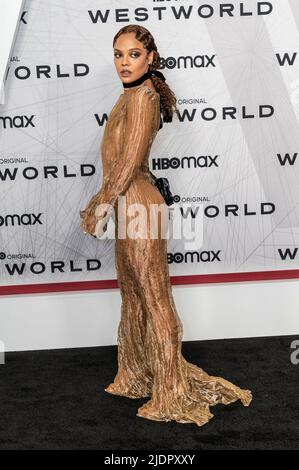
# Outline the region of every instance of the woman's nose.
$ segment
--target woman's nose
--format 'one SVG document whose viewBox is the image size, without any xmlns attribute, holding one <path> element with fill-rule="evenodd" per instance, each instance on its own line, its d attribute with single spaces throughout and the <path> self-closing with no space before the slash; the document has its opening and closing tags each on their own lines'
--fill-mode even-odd
<svg viewBox="0 0 299 470">
<path fill-rule="evenodd" d="M 128 65 L 128 61 L 127 57 L 124 57 L 122 62 L 122 66 L 127 66 Z"/>
</svg>

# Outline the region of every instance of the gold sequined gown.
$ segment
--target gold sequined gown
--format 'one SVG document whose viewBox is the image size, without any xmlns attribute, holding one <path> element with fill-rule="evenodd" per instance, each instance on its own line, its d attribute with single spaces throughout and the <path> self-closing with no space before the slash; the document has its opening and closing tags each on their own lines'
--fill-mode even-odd
<svg viewBox="0 0 299 470">
<path fill-rule="evenodd" d="M 159 421 L 167 421 L 174 420 L 180 423 L 196 423 L 199 427 L 208 422 L 213 416 L 209 407 L 219 403 L 228 404 L 240 399 L 244 406 L 248 406 L 252 398 L 250 390 L 242 389 L 221 377 L 209 375 L 199 367 L 187 361 L 181 354 L 182 326 L 175 306 L 170 282 L 167 258 L 167 238 L 123 239 L 117 237 L 118 219 L 118 207 L 116 202 L 119 195 L 125 195 L 127 208 L 132 203 L 142 203 L 147 209 L 151 203 L 163 204 L 164 200 L 151 179 L 149 172 L 148 159 L 151 146 L 160 126 L 160 95 L 150 87 L 143 84 L 138 86 L 124 89 L 112 110 L 105 127 L 101 148 L 103 171 L 103 182 L 100 190 L 91 200 L 87 208 L 90 215 L 86 217 L 84 228 L 90 234 L 93 221 L 94 208 L 99 204 L 110 203 L 115 209 L 115 256 L 117 277 L 122 299 L 120 323 L 118 329 L 118 371 L 113 382 L 105 390 L 110 393 L 135 399 L 146 397 L 151 398 L 138 409 L 137 416 Z"/>
</svg>

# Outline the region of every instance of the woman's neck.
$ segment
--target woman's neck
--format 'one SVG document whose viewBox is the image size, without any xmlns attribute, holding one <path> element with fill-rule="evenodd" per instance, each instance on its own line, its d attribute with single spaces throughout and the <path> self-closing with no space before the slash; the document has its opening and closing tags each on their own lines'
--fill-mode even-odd
<svg viewBox="0 0 299 470">
<path fill-rule="evenodd" d="M 141 87 L 142 85 L 146 85 L 155 90 L 155 89 L 152 82 L 150 78 L 151 75 L 150 72 L 147 72 L 145 73 L 137 79 L 131 82 L 127 83 L 123 83 L 124 92 L 126 93 L 137 88 Z"/>
</svg>

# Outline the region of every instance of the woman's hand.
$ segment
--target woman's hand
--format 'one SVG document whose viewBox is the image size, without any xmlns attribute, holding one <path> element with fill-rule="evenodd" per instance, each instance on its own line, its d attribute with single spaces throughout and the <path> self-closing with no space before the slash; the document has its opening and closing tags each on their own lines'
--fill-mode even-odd
<svg viewBox="0 0 299 470">
<path fill-rule="evenodd" d="M 80 216 L 82 219 L 80 226 L 83 231 L 91 235 L 96 238 L 100 237 L 106 232 L 107 228 L 107 223 L 106 218 L 107 212 L 102 216 L 96 216 L 94 212 L 87 209 L 80 211 Z"/>
</svg>

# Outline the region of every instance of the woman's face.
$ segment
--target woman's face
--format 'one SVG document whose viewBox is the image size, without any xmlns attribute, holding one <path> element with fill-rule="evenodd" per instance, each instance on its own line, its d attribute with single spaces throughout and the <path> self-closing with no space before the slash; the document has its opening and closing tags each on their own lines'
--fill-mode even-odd
<svg viewBox="0 0 299 470">
<path fill-rule="evenodd" d="M 149 63 L 152 63 L 153 57 L 153 50 L 149 53 L 144 47 L 142 43 L 135 38 L 135 33 L 122 33 L 114 44 L 114 62 L 118 75 L 123 83 L 129 83 L 137 79 L 148 71 Z M 127 70 L 127 73 L 122 72 Z"/>
</svg>

